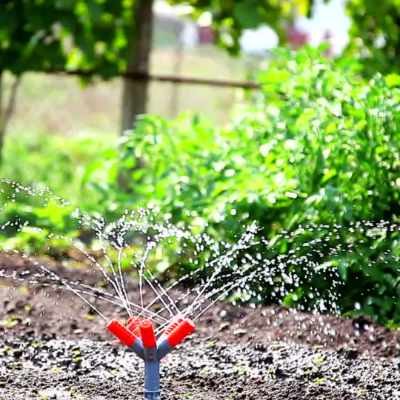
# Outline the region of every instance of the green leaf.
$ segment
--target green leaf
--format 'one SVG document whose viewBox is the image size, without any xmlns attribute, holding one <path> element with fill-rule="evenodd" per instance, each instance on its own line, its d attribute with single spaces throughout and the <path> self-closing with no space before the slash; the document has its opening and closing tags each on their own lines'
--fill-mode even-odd
<svg viewBox="0 0 400 400">
<path fill-rule="evenodd" d="M 395 74 L 391 74 L 387 76 L 386 77 L 386 81 L 389 87 L 400 87 L 400 75 Z"/>
<path fill-rule="evenodd" d="M 103 160 L 100 159 L 95 161 L 87 167 L 85 172 L 82 178 L 81 182 L 81 186 L 83 186 L 87 184 L 94 173 L 103 167 Z"/>
<path fill-rule="evenodd" d="M 259 12 L 259 1 L 255 0 L 243 0 L 234 3 L 233 11 L 233 15 L 237 20 L 240 24 L 243 29 L 254 29 L 258 27 L 263 21 L 263 19 Z"/>
</svg>

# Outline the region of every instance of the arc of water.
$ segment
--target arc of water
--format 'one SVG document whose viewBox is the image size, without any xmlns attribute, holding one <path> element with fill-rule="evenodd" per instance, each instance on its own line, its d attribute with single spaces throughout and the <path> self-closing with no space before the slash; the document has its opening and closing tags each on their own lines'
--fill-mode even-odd
<svg viewBox="0 0 400 400">
<path fill-rule="evenodd" d="M 122 289 L 129 306 L 129 299 L 123 275 L 122 268 L 122 259 L 123 247 L 124 237 L 126 233 L 131 229 L 132 224 L 126 221 L 126 214 L 125 214 L 119 218 L 115 225 L 119 232 L 117 237 L 118 247 L 118 265 L 119 273 L 121 284 Z"/>
<path fill-rule="evenodd" d="M 154 275 L 149 269 L 147 272 L 160 290 L 161 291 L 161 295 L 159 295 L 161 301 L 163 295 L 164 296 L 168 299 L 168 300 L 170 304 L 173 308 L 175 308 L 176 313 L 178 314 L 181 312 L 180 311 L 176 305 L 176 304 L 172 298 L 168 295 L 166 291 L 158 281 L 156 277 Z M 168 306 L 164 304 L 164 302 L 163 301 L 164 307 L 168 307 Z M 171 313 L 172 315 L 174 314 L 172 313 Z"/>
<path fill-rule="evenodd" d="M 153 284 L 149 279 L 145 277 L 145 280 L 149 285 L 154 292 L 156 296 L 156 300 L 158 300 L 159 299 L 170 314 L 173 318 L 174 315 L 169 306 L 164 300 L 162 296 L 162 294 L 159 294 Z M 148 311 L 147 309 L 146 307 L 146 311 Z M 139 318 L 141 315 L 140 313 Z M 143 309 L 144 311 L 144 306 Z"/>
<path fill-rule="evenodd" d="M 207 286 L 207 288 L 203 289 L 192 304 L 193 307 L 193 303 L 194 304 L 201 299 L 201 297 L 205 292 L 208 288 Z M 318 229 L 319 225 L 313 224 L 309 225 L 314 229 Z M 125 308 L 129 300 L 126 294 L 125 299 L 126 303 L 125 304 Z M 290 237 L 294 237 L 293 236 L 298 233 L 294 233 L 286 236 Z M 318 253 L 317 251 L 319 250 L 315 250 L 317 253 L 315 254 L 322 256 L 323 254 L 322 252 Z M 118 300 L 120 300 L 123 304 L 124 302 L 123 297 L 121 297 L 121 300 L 118 296 Z M 361 222 L 357 222 L 354 226 L 360 226 Z M 119 288 L 121 288 L 123 284 L 123 280 L 121 280 L 121 285 L 118 285 Z M 371 226 L 375 226 L 376 224 L 374 221 L 372 224 L 371 222 Z M 329 226 L 326 226 L 320 225 L 324 228 L 329 228 Z M 168 290 L 164 290 L 166 291 L 162 295 L 166 294 Z M 142 303 L 142 310 L 144 310 L 143 305 L 143 300 Z M 366 225 L 368 221 L 363 221 Z M 387 223 L 382 223 L 383 225 L 387 225 Z M 199 273 L 197 269 L 195 273 Z M 288 258 L 287 261 L 291 259 L 292 258 Z M 377 224 L 377 226 L 380 226 L 380 224 Z M 117 294 L 120 295 L 117 291 L 116 289 Z M 312 266 L 315 267 L 314 263 Z M 285 231 L 285 235 L 287 234 Z M 124 290 L 123 293 L 125 295 Z M 173 302 L 174 304 L 175 306 L 175 302 Z M 178 282 L 175 283 L 178 284 Z M 172 285 L 175 286 L 175 285 L 176 284 Z M 159 293 L 158 296 L 160 296 Z M 121 278 L 121 273 L 120 276 Z M 209 281 L 208 284 L 210 283 Z"/>
<path fill-rule="evenodd" d="M 117 306 L 120 307 L 125 310 L 125 306 L 122 302 L 122 300 L 118 297 L 113 296 L 105 292 L 94 293 L 93 291 L 88 291 L 76 289 L 77 291 L 78 292 L 94 296 L 99 299 L 109 303 Z M 161 316 L 156 315 L 155 313 L 150 312 L 146 314 L 146 318 L 151 320 L 154 321 L 152 322 L 161 323 L 155 319 L 156 317 L 160 319 L 163 323 L 168 320 Z M 107 295 L 112 296 L 112 298 L 116 300 L 116 301 L 110 299 L 105 297 L 99 296 L 102 295 Z M 133 309 L 133 313 L 134 313 L 138 316 L 140 315 L 140 311 L 134 311 Z M 131 303 L 132 305 L 137 307 L 141 310 L 140 306 L 136 305 L 135 303 Z M 81 286 L 86 286 L 78 283 L 77 284 Z M 86 287 L 93 289 L 92 287 L 88 286 Z"/>
<path fill-rule="evenodd" d="M 120 306 L 125 309 L 125 306 L 121 298 L 117 296 L 113 296 L 113 295 L 109 293 L 88 285 L 77 282 L 75 284 L 83 287 L 89 290 L 92 290 L 92 293 L 95 292 L 104 296 L 110 297 L 120 302 L 121 303 L 117 303 L 113 302 L 112 303 Z M 164 321 L 168 320 L 160 315 L 158 315 L 150 310 L 147 310 L 149 311 L 145 314 L 147 319 L 153 319 L 155 323 L 156 322 L 157 322 L 154 318 L 158 318 L 163 321 Z M 132 307 L 139 309 L 136 311 L 132 310 L 132 312 L 138 316 L 142 313 L 142 308 L 138 305 L 137 304 L 130 301 L 129 302 Z M 112 302 L 107 299 L 104 299 L 104 301 L 107 301 Z"/>
<path fill-rule="evenodd" d="M 115 296 L 110 293 L 107 292 L 96 287 L 93 287 L 89 285 L 81 283 L 82 282 L 70 282 L 69 281 L 70 285 L 80 286 L 88 290 L 91 290 L 93 295 L 96 295 L 96 293 L 99 295 L 110 297 L 121 302 L 123 304 L 118 304 L 114 302 L 112 303 L 118 305 L 126 309 L 125 305 L 123 301 L 119 296 Z M 157 317 L 166 322 L 166 318 L 165 318 L 160 315 L 158 315 L 150 310 L 148 310 L 146 314 L 146 317 L 150 319 Z M 138 315 L 142 312 L 142 308 L 138 305 L 137 304 L 130 301 L 129 300 L 129 304 L 133 307 L 137 308 L 140 311 L 135 311 L 136 315 Z M 109 300 L 105 299 L 103 300 L 107 301 Z"/>
<path fill-rule="evenodd" d="M 114 296 L 109 293 L 98 290 L 98 294 L 94 292 L 93 289 L 98 289 L 78 282 L 69 282 L 63 279 L 53 272 L 41 265 L 38 265 L 40 269 L 45 273 L 43 274 L 37 274 L 29 275 L 30 278 L 34 278 L 41 279 L 46 277 L 61 284 L 57 285 L 48 283 L 40 283 L 44 287 L 51 287 L 55 289 L 62 287 L 76 295 L 80 294 L 85 295 L 93 296 L 101 300 L 125 309 L 125 307 L 120 298 Z M 12 275 L 6 274 L 4 270 L 0 270 L 0 276 L 6 279 L 10 279 L 25 282 L 27 280 L 23 277 L 19 277 L 15 271 Z M 158 321 L 153 318 L 158 318 L 164 322 L 169 320 L 150 312 L 145 317 L 156 322 Z M 98 313 L 104 316 L 93 304 L 88 302 L 86 298 L 85 302 Z M 81 286 L 90 290 L 85 290 L 72 288 L 72 286 Z M 31 280 L 27 282 L 30 284 L 36 284 L 40 282 L 38 281 Z M 110 299 L 102 296 L 106 295 L 112 297 L 119 302 Z M 135 311 L 138 316 L 140 311 Z M 141 310 L 140 306 L 137 307 Z"/>
<path fill-rule="evenodd" d="M 161 291 L 161 294 L 157 292 L 156 288 L 151 281 L 145 274 L 146 261 L 148 257 L 150 251 L 154 246 L 154 242 L 149 242 L 147 246 L 144 254 L 140 261 L 139 268 L 139 287 L 142 307 L 144 311 L 148 311 L 150 305 L 147 306 L 146 309 L 144 308 L 143 295 L 143 278 L 146 282 L 154 292 L 156 296 L 154 300 L 151 303 L 151 305 L 155 303 L 160 300 L 164 306 L 164 310 L 166 308 L 173 318 L 174 314 L 167 303 L 163 300 L 163 295 L 166 295 L 167 299 L 169 300 L 170 304 L 174 306 L 173 300 L 167 294 L 160 284 L 156 280 L 156 284 Z M 155 277 L 148 269 L 147 271 L 154 282 Z"/>
<path fill-rule="evenodd" d="M 150 319 L 153 318 L 159 318 L 163 320 L 163 321 L 167 321 L 167 319 L 150 310 L 147 310 L 145 314 L 143 314 L 143 310 L 140 306 L 133 302 L 129 301 L 129 304 L 133 307 L 139 310 L 135 311 L 137 316 L 144 315 Z M 80 284 L 84 287 L 93 289 L 94 290 L 101 294 L 109 297 L 113 297 L 113 298 L 122 302 L 122 300 L 118 297 L 114 296 L 111 294 L 107 292 L 105 292 L 97 288 L 94 288 L 88 285 Z"/>
<path fill-rule="evenodd" d="M 245 250 L 260 243 L 259 241 L 247 243 L 239 240 L 239 244 L 233 250 L 231 255 L 226 254 L 221 257 L 222 262 L 221 263 L 221 267 L 216 269 L 216 270 L 211 277 L 212 278 L 209 278 L 207 283 L 193 301 L 192 304 L 195 304 L 201 297 L 212 283 L 215 278 L 221 271 L 224 265 L 225 265 L 231 260 L 233 260 L 233 255 L 242 250 Z M 254 235 L 250 237 L 251 241 L 254 237 Z"/>
<path fill-rule="evenodd" d="M 250 279 L 251 279 L 261 270 L 257 269 L 249 276 L 244 277 L 236 282 L 229 284 L 229 283 L 220 288 L 213 291 L 203 298 L 196 307 L 190 306 L 183 312 L 185 316 L 189 314 L 193 314 L 200 308 L 202 304 L 221 290 L 223 291 L 217 298 L 213 300 L 211 304 L 204 309 L 200 314 L 195 317 L 195 322 L 205 312 L 228 293 L 236 287 L 243 284 Z M 287 262 L 294 258 L 289 255 L 282 255 L 282 257 L 287 258 Z M 318 243 L 312 243 L 315 245 Z M 277 260 L 271 260 L 273 262 Z M 195 304 L 195 301 L 191 304 Z M 223 289 L 228 288 L 225 290 Z"/>
<path fill-rule="evenodd" d="M 190 309 L 195 307 L 194 306 L 198 303 L 203 304 L 206 300 L 214 295 L 221 290 L 225 289 L 224 288 L 229 286 L 229 285 L 233 283 L 232 282 L 228 283 L 224 286 L 220 288 L 216 288 L 205 297 L 204 300 L 193 301 L 186 309 L 180 312 L 181 315 L 186 315 L 190 314 Z M 157 335 L 167 326 L 169 322 L 168 321 L 156 328 L 156 333 Z M 231 271 L 220 276 L 221 279 L 226 278 L 232 278 L 232 273 Z M 192 293 L 190 292 L 187 293 L 181 296 L 181 300 L 187 297 Z M 157 312 L 160 312 L 164 310 L 161 310 Z M 240 285 L 241 282 L 237 283 Z M 236 284 L 236 282 L 235 282 L 232 284 Z M 233 289 L 228 289 L 231 290 Z"/>
<path fill-rule="evenodd" d="M 102 312 L 96 308 L 93 304 L 84 297 L 73 288 L 69 285 L 69 283 L 64 280 L 51 271 L 46 268 L 42 265 L 39 265 L 40 269 L 44 270 L 44 271 L 52 276 L 57 280 L 58 280 L 70 290 L 77 296 L 87 304 L 94 310 L 98 313 L 103 320 L 107 322 L 107 319 Z"/>
<path fill-rule="evenodd" d="M 120 286 L 118 281 L 119 281 L 113 264 L 110 258 L 105 250 L 106 249 L 103 236 L 101 232 L 97 231 L 97 236 L 100 241 L 103 253 L 103 255 L 113 273 L 115 280 L 115 284 L 113 284 L 114 287 L 117 293 L 121 298 L 126 307 L 126 310 L 130 317 L 131 315 L 132 317 L 132 313 L 130 308 L 128 304 L 128 299 Z"/>
<path fill-rule="evenodd" d="M 121 302 L 114 301 L 110 299 L 106 298 L 92 292 L 88 291 L 80 290 L 76 289 L 77 293 L 92 295 L 101 300 L 119 307 L 125 310 L 125 306 L 124 305 L 119 297 L 118 297 L 115 299 L 120 301 Z M 153 318 L 155 317 L 150 314 L 150 315 L 146 315 L 146 318 L 156 323 L 160 323 L 158 321 Z M 136 315 L 139 315 L 139 312 L 136 312 Z M 70 289 L 68 288 L 67 288 L 68 290 Z"/>
<path fill-rule="evenodd" d="M 145 267 L 145 263 L 149 253 L 152 247 L 152 242 L 150 242 L 146 248 L 145 253 L 142 258 L 139 269 L 139 276 L 140 284 L 139 282 L 140 289 L 141 303 L 143 308 L 143 277 L 145 280 L 156 294 L 156 300 L 160 299 L 163 303 L 165 307 L 167 307 L 172 316 L 173 314 L 169 309 L 168 305 L 164 301 L 161 295 L 157 291 L 152 283 L 145 275 L 144 271 Z M 120 217 L 122 218 L 114 225 L 118 226 L 122 224 L 121 228 L 118 235 L 118 240 L 123 241 L 123 237 L 133 224 L 129 224 L 125 221 L 124 217 Z M 130 304 L 126 291 L 122 272 L 121 263 L 122 247 L 119 250 L 118 263 L 121 286 L 126 298 L 126 304 Z M 162 290 L 162 286 L 156 281 L 157 286 Z M 169 299 L 172 305 L 173 304 L 172 299 Z M 122 222 L 126 222 L 123 225 Z M 111 265 L 111 259 L 109 263 Z M 101 232 L 98 233 L 101 235 Z M 154 281 L 154 275 L 153 278 Z"/>
<path fill-rule="evenodd" d="M 201 290 L 193 301 L 192 304 L 195 304 L 201 297 L 212 283 L 216 276 L 221 272 L 222 268 L 222 265 L 219 269 L 218 267 L 213 274 L 208 280 L 206 286 L 205 284 L 202 290 Z M 227 260 L 232 259 L 232 257 L 228 257 L 226 256 L 221 258 L 225 261 L 229 261 Z M 238 250 L 240 250 L 239 247 Z"/>
<path fill-rule="evenodd" d="M 122 254 L 123 250 L 121 247 L 118 251 L 118 266 L 121 284 L 123 292 L 124 295 L 129 309 L 132 314 L 131 306 L 130 308 L 129 298 L 126 287 L 123 275 L 122 268 L 122 263 L 121 265 L 122 259 Z"/>
<path fill-rule="evenodd" d="M 129 315 L 129 308 L 124 300 L 124 295 L 122 294 L 118 284 L 112 280 L 105 270 L 100 264 L 97 260 L 95 260 L 90 256 L 88 252 L 79 246 L 71 239 L 62 235 L 58 236 L 67 241 L 71 244 L 80 252 L 100 270 L 106 281 L 112 285 L 117 294 L 122 300 L 126 310 Z M 108 257 L 108 264 L 111 265 L 111 269 L 114 271 L 113 265 L 110 259 Z M 99 234 L 98 230 L 94 228 L 95 232 Z M 103 248 L 103 243 L 101 247 Z M 105 254 L 103 249 L 103 254 Z"/>
<path fill-rule="evenodd" d="M 43 264 L 40 264 L 24 253 L 21 254 L 19 251 L 15 250 L 14 253 L 22 255 L 22 257 L 28 260 L 35 266 L 39 266 L 40 269 L 46 273 L 46 275 L 50 275 L 53 279 L 60 282 L 64 282 L 64 287 L 67 281 L 64 280 L 52 271 L 48 270 Z M 126 309 L 126 305 L 120 297 L 116 297 L 109 293 L 92 286 L 86 285 L 80 282 L 68 282 L 68 287 L 72 287 L 69 285 L 78 285 L 83 287 L 94 292 L 96 292 L 109 297 L 112 297 L 120 301 L 121 301 L 123 307 Z M 156 318 L 166 321 L 166 319 L 160 315 L 158 315 L 150 310 L 146 310 L 146 314 L 149 319 Z M 140 310 L 136 312 L 137 315 L 142 314 L 143 309 L 138 305 L 134 303 L 129 301 L 130 304 Z M 82 250 L 85 255 L 86 252 L 78 247 L 78 249 Z"/>
<path fill-rule="evenodd" d="M 201 267 L 180 278 L 175 282 L 165 289 L 163 290 L 167 293 L 176 286 L 181 283 L 185 280 L 192 277 L 205 269 L 213 266 L 217 263 L 221 261 L 222 258 L 231 257 L 240 250 L 245 250 L 253 245 L 249 243 L 247 247 L 239 248 L 239 246 L 235 246 L 230 250 L 226 253 L 221 255 L 209 262 L 205 264 Z M 148 310 L 148 309 L 159 300 L 157 298 L 152 300 L 144 310 Z M 156 313 L 158 314 L 164 311 L 165 307 Z M 255 242 L 254 245 L 259 243 L 260 242 Z"/>
<path fill-rule="evenodd" d="M 139 266 L 139 287 L 141 304 L 142 308 L 144 308 L 143 297 L 143 281 L 145 264 L 148 256 L 153 245 L 153 242 L 149 242 L 146 246 L 144 255 L 141 259 Z"/>
<path fill-rule="evenodd" d="M 203 311 L 194 318 L 194 321 L 198 320 L 202 315 L 218 301 L 220 300 L 235 288 L 253 278 L 259 270 L 255 270 L 253 273 L 248 276 L 242 278 L 236 282 L 231 282 L 217 289 L 216 293 L 210 293 L 210 295 L 205 297 L 193 310 L 190 310 L 190 306 L 184 313 L 185 316 L 192 315 L 200 308 L 202 304 L 214 295 L 221 291 L 222 292 L 217 298 L 213 300 L 211 304 L 207 306 Z"/>
</svg>

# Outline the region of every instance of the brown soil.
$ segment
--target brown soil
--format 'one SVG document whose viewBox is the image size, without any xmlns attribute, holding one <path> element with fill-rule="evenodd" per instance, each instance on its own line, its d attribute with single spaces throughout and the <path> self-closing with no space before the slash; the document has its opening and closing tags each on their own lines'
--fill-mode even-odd
<svg viewBox="0 0 400 400">
<path fill-rule="evenodd" d="M 398 365 L 400 359 L 399 332 L 378 326 L 367 318 L 341 319 L 334 316 L 324 316 L 293 312 L 284 308 L 262 307 L 256 309 L 219 302 L 203 315 L 194 334 L 176 351 L 167 358 L 163 368 L 163 399 L 268 399 L 272 400 L 333 399 L 400 399 L 400 373 Z M 98 316 L 92 316 L 88 307 L 71 293 L 46 287 L 41 283 L 34 287 L 26 285 L 27 277 L 20 274 L 27 269 L 35 273 L 35 266 L 17 257 L 0 254 L 0 268 L 9 274 L 15 271 L 22 278 L 19 282 L 2 279 L 0 290 L 0 313 L 3 317 L 0 329 L 0 399 L 134 399 L 141 399 L 143 375 L 140 362 L 129 350 L 115 344 L 105 328 L 105 322 Z M 67 268 L 58 263 L 49 262 L 45 265 L 65 279 L 96 285 L 101 279 L 101 273 L 89 268 Z M 133 280 L 128 285 L 129 298 L 135 302 L 139 301 L 138 283 Z M 124 316 L 117 307 L 107 304 L 101 308 L 107 317 Z M 148 290 L 144 295 L 145 303 L 154 296 Z"/>
</svg>

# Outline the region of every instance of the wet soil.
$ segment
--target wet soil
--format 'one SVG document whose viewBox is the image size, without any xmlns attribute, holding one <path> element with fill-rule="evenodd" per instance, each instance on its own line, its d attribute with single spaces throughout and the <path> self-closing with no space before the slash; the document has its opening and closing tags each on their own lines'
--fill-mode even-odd
<svg viewBox="0 0 400 400">
<path fill-rule="evenodd" d="M 381 327 L 364 317 L 349 319 L 298 313 L 283 308 L 261 307 L 256 309 L 219 302 L 204 314 L 195 332 L 179 349 L 167 356 L 162 366 L 163 399 L 236 400 L 240 399 L 305 400 L 400 399 L 400 332 Z M 92 315 L 88 307 L 72 294 L 40 285 L 26 286 L 24 270 L 35 272 L 35 267 L 18 257 L 0 254 L 0 270 L 17 273 L 22 279 L 17 282 L 6 279 L 0 280 L 0 399 L 91 399 L 142 399 L 143 363 L 123 346 L 116 344 L 105 328 L 105 322 L 97 315 Z M 45 265 L 67 280 L 79 280 L 95 286 L 103 277 L 89 266 L 70 268 L 49 260 Z M 107 317 L 124 316 L 119 308 L 109 304 L 101 308 Z M 137 281 L 132 280 L 127 287 L 130 297 L 135 303 L 139 301 Z M 145 302 L 154 297 L 149 291 L 144 294 Z"/>
</svg>

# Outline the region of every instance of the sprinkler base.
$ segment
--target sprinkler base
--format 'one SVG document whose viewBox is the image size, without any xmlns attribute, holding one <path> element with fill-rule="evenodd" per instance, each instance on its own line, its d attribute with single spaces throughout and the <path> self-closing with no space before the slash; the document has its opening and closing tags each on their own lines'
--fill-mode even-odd
<svg viewBox="0 0 400 400">
<path fill-rule="evenodd" d="M 145 359 L 145 381 L 144 400 L 160 400 L 160 364 L 159 360 L 151 360 Z"/>
<path fill-rule="evenodd" d="M 160 394 L 159 390 L 158 392 L 154 392 L 146 391 L 145 389 L 144 396 L 144 400 L 161 400 Z"/>
<path fill-rule="evenodd" d="M 144 400 L 161 400 L 160 393 L 160 361 L 178 345 L 189 335 L 194 331 L 195 325 L 192 320 L 186 319 L 172 320 L 170 326 L 161 336 L 157 343 L 153 324 L 147 320 L 143 320 L 139 322 L 137 327 L 132 324 L 125 326 L 115 319 L 108 323 L 107 328 L 111 333 L 140 357 L 145 361 L 145 381 Z"/>
</svg>

